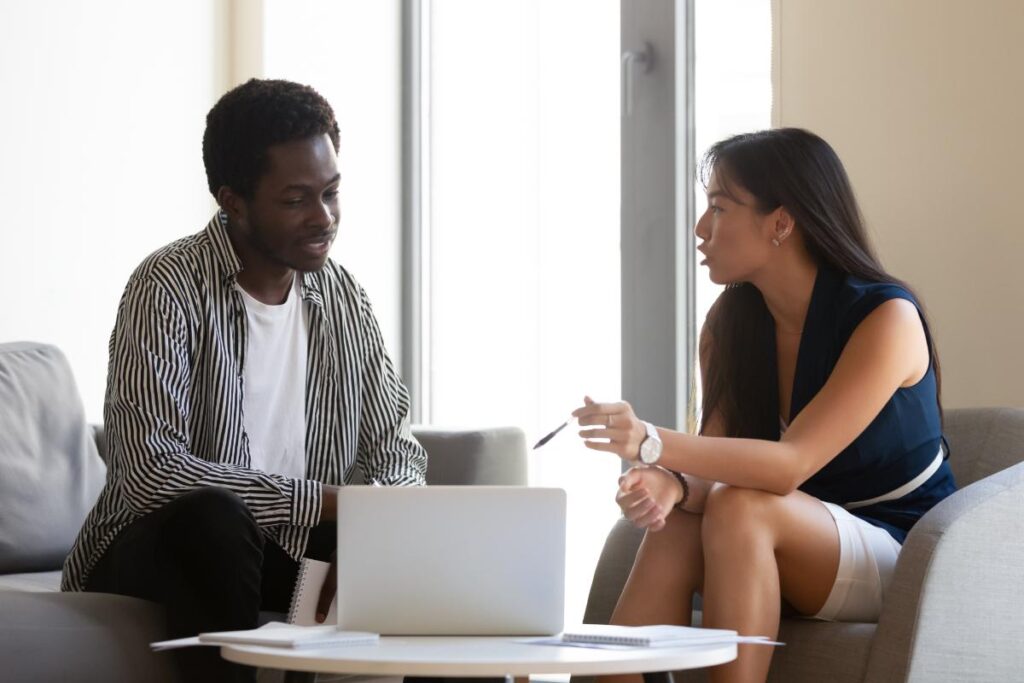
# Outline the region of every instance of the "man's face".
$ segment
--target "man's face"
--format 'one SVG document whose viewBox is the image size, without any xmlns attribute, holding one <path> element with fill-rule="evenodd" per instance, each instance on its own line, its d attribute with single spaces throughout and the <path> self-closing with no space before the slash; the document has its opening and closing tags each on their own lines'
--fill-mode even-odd
<svg viewBox="0 0 1024 683">
<path fill-rule="evenodd" d="M 237 233 L 249 249 L 271 263 L 303 272 L 317 271 L 323 267 L 337 232 L 339 175 L 335 149 L 327 134 L 268 147 L 268 169 L 257 183 L 251 199 L 245 201 Z"/>
</svg>

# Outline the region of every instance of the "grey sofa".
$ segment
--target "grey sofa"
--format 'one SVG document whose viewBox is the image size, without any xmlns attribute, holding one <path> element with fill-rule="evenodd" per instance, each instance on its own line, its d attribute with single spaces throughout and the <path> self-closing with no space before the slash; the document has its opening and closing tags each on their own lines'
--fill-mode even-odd
<svg viewBox="0 0 1024 683">
<path fill-rule="evenodd" d="M 945 429 L 951 452 L 950 462 L 961 490 L 931 510 L 912 530 L 905 542 L 879 623 L 828 623 L 784 618 L 779 637 L 787 645 L 776 649 L 769 677 L 771 682 L 802 683 L 920 683 L 1024 680 L 1024 586 L 1021 581 L 1024 560 L 1024 410 L 1007 408 L 946 410 Z M 595 573 L 584 619 L 590 623 L 607 623 L 633 562 L 643 533 L 621 519 L 610 532 Z M 680 674 L 683 680 L 704 680 L 707 673 Z"/>
<path fill-rule="evenodd" d="M 166 638 L 161 609 L 154 603 L 118 595 L 59 592 L 60 567 L 81 524 L 101 488 L 105 474 L 103 431 L 87 425 L 69 366 L 60 351 L 52 346 L 34 343 L 0 344 L 0 681 L 176 681 L 166 653 L 151 653 L 147 643 Z M 526 485 L 526 447 L 523 432 L 514 428 L 455 431 L 424 427 L 412 430 L 429 453 L 428 484 Z"/>
</svg>

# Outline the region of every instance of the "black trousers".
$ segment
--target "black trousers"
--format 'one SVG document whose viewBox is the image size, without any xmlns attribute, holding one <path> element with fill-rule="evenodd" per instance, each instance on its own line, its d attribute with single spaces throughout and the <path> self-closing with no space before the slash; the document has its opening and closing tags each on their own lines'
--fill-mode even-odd
<svg viewBox="0 0 1024 683">
<path fill-rule="evenodd" d="M 192 636 L 202 632 L 257 628 L 260 610 L 287 612 L 299 565 L 274 542 L 266 540 L 242 498 L 224 488 L 199 488 L 136 520 L 118 535 L 90 574 L 85 590 L 120 594 L 154 601 L 165 606 L 169 634 L 172 638 Z M 169 651 L 166 656 L 175 657 L 184 681 L 255 681 L 255 669 L 227 662 L 219 656 L 219 648 L 198 647 Z M 317 559 L 328 560 L 336 542 L 335 523 L 324 523 L 313 530 L 306 555 Z"/>
</svg>

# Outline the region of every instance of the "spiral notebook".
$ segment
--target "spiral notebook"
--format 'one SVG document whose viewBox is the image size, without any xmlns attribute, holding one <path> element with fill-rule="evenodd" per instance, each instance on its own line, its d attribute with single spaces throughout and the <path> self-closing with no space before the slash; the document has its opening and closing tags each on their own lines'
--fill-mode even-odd
<svg viewBox="0 0 1024 683">
<path fill-rule="evenodd" d="M 318 599 L 329 569 L 330 563 L 303 557 L 300 564 L 287 619 L 288 624 L 307 626 L 322 625 L 315 620 Z M 337 596 L 332 602 L 326 619 L 323 624 L 337 624 Z"/>
<path fill-rule="evenodd" d="M 674 647 L 690 645 L 706 645 L 735 642 L 763 644 L 776 644 L 765 637 L 741 637 L 733 630 L 690 627 L 674 625 L 631 626 L 598 625 L 583 624 L 565 632 L 561 637 L 562 642 L 568 644 L 586 644 L 643 647 Z"/>
</svg>

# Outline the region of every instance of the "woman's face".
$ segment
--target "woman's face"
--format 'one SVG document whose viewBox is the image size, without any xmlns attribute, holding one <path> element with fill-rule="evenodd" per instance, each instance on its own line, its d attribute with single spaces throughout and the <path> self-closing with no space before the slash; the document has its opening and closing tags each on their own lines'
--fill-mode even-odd
<svg viewBox="0 0 1024 683">
<path fill-rule="evenodd" d="M 697 221 L 694 232 L 701 241 L 696 248 L 706 257 L 700 264 L 708 266 L 710 279 L 718 285 L 751 280 L 753 275 L 771 259 L 773 246 L 771 242 L 776 211 L 765 214 L 758 212 L 754 196 L 734 182 L 729 183 L 729 192 L 721 185 L 718 171 L 712 171 L 707 188 L 707 210 Z"/>
</svg>

